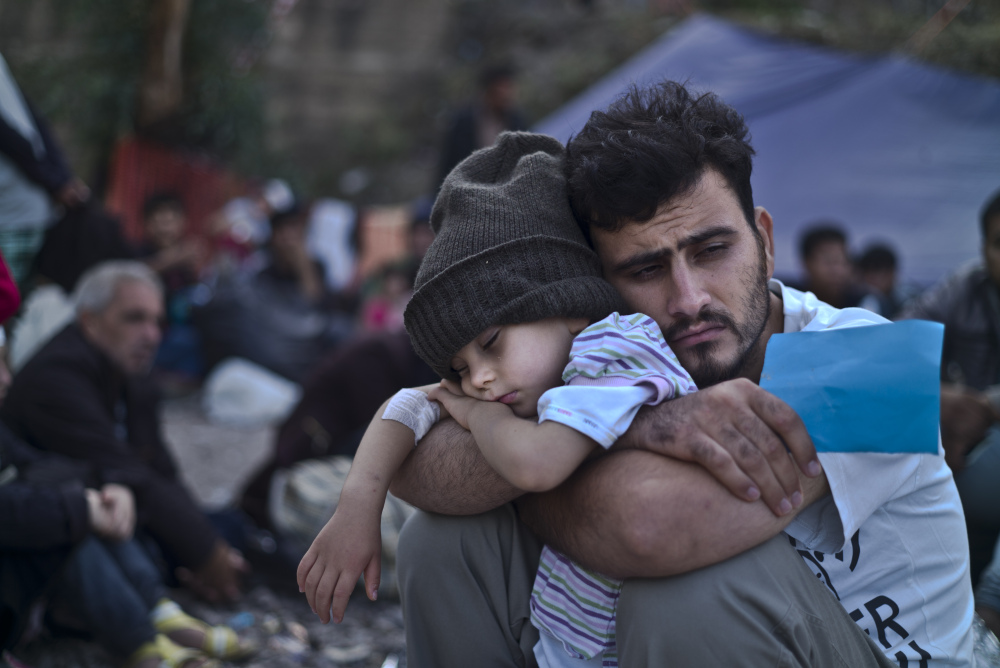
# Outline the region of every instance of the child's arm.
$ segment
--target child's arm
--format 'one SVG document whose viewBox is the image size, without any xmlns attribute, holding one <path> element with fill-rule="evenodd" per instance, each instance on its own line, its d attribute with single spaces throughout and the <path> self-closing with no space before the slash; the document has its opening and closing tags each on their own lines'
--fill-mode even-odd
<svg viewBox="0 0 1000 668">
<path fill-rule="evenodd" d="M 439 402 L 453 418 L 472 433 L 483 455 L 494 469 L 514 486 L 527 491 L 538 492 L 550 490 L 565 480 L 587 457 L 597 443 L 574 428 L 552 421 L 541 422 L 517 417 L 508 406 L 497 402 L 480 401 L 454 392 L 461 392 L 460 388 L 445 381 L 442 386 L 429 392 L 429 398 Z"/>
<path fill-rule="evenodd" d="M 333 516 L 319 533 L 300 563 L 297 572 L 297 581 L 314 613 L 325 623 L 332 619 L 339 623 L 342 619 L 347 603 L 360 575 L 364 574 L 366 593 L 371 601 L 376 599 L 380 576 L 381 536 L 381 516 L 390 482 L 406 457 L 414 448 L 414 431 L 400 422 L 381 419 L 391 399 L 380 407 L 365 433 L 355 457 Z"/>
</svg>

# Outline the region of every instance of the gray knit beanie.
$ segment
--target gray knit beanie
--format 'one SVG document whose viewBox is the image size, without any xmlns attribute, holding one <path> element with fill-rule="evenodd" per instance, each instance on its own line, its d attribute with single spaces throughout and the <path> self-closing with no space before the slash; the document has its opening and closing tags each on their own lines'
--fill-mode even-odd
<svg viewBox="0 0 1000 668">
<path fill-rule="evenodd" d="M 416 353 L 443 377 L 457 379 L 449 364 L 456 353 L 490 326 L 531 322 L 553 317 L 585 317 L 594 322 L 623 307 L 617 291 L 600 277 L 600 262 L 583 238 L 569 206 L 564 170 L 565 150 L 560 142 L 549 136 L 523 132 L 503 132 L 494 146 L 474 152 L 447 176 L 432 210 L 431 225 L 437 234 L 419 268 L 413 296 L 405 309 L 405 325 Z"/>
</svg>

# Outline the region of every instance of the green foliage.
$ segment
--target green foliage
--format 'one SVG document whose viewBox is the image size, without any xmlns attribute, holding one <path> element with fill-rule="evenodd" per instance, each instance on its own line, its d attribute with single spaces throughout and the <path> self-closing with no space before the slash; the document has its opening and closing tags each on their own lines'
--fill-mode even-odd
<svg viewBox="0 0 1000 668">
<path fill-rule="evenodd" d="M 950 69 L 1000 78 L 1000 4 L 993 0 L 972 0 L 923 50 L 914 53 L 910 41 L 945 4 L 945 0 L 841 0 L 837 2 L 807 2 L 803 0 L 716 0 L 720 14 L 745 24 L 794 39 L 801 39 L 855 52 L 875 54 L 892 53 L 910 54 L 923 61 Z M 828 5 L 825 11 L 809 7 Z M 748 4 L 756 4 L 752 10 L 747 9 Z"/>
<path fill-rule="evenodd" d="M 74 138 L 90 156 L 105 156 L 117 139 L 135 128 L 138 93 L 145 63 L 151 0 L 90 0 L 84 4 L 73 0 L 51 0 L 58 42 L 66 45 L 56 52 L 23 58 L 12 66 L 20 84 L 42 113 L 54 122 L 64 122 L 73 128 Z M 157 131 L 159 138 L 174 144 L 205 150 L 243 166 L 257 164 L 263 157 L 264 128 L 261 90 L 256 72 L 235 67 L 240 56 L 266 45 L 265 23 L 269 4 L 266 0 L 192 0 L 182 49 L 184 97 L 179 115 Z"/>
</svg>

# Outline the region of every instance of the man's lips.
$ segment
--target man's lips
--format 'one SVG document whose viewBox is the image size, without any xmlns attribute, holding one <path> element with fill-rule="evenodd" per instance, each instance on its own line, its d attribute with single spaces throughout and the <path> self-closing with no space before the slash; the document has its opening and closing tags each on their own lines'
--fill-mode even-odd
<svg viewBox="0 0 1000 668">
<path fill-rule="evenodd" d="M 670 346 L 675 347 L 688 347 L 708 341 L 713 340 L 724 332 L 726 328 L 720 324 L 712 324 L 683 334 L 673 338 L 669 342 Z"/>
<path fill-rule="evenodd" d="M 506 404 L 512 404 L 516 399 L 517 395 L 517 391 L 512 391 L 495 399 L 495 401 Z"/>
</svg>

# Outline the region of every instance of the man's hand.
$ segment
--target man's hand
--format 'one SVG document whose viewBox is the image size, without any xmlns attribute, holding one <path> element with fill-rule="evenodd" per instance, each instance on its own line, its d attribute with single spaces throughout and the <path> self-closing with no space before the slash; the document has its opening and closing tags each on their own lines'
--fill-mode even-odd
<svg viewBox="0 0 1000 668">
<path fill-rule="evenodd" d="M 78 178 L 74 177 L 60 188 L 55 195 L 56 200 L 65 207 L 70 208 L 74 208 L 79 206 L 89 200 L 90 194 L 90 188 Z"/>
<path fill-rule="evenodd" d="M 99 536 L 112 540 L 121 541 L 130 539 L 133 533 L 135 524 L 135 511 L 134 498 L 129 488 L 115 484 L 107 484 L 99 491 L 92 489 L 84 490 L 88 505 L 91 529 Z"/>
<path fill-rule="evenodd" d="M 984 393 L 960 385 L 942 384 L 941 391 L 941 433 L 946 461 L 953 471 L 957 473 L 963 469 L 965 456 L 969 450 L 985 438 L 986 432 L 999 417 Z"/>
<path fill-rule="evenodd" d="M 795 463 L 809 477 L 818 476 L 822 470 L 810 438 L 799 416 L 784 402 L 747 379 L 735 379 L 641 411 L 630 430 L 618 442 L 620 447 L 649 450 L 675 459 L 699 464 L 736 496 L 751 502 L 760 497 L 777 517 L 784 516 L 803 503 L 802 489 L 795 469 Z"/>
<path fill-rule="evenodd" d="M 205 564 L 194 572 L 182 567 L 175 570 L 179 581 L 198 595 L 211 602 L 222 600 L 236 600 L 240 598 L 240 579 L 242 574 L 249 572 L 250 567 L 239 551 L 232 548 L 225 541 L 219 540 Z"/>
</svg>

